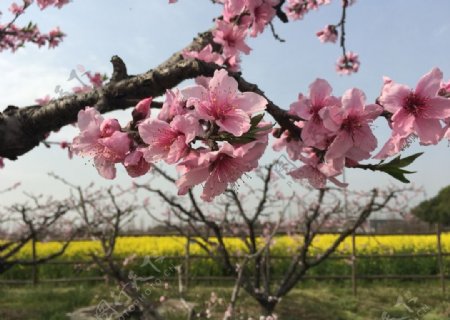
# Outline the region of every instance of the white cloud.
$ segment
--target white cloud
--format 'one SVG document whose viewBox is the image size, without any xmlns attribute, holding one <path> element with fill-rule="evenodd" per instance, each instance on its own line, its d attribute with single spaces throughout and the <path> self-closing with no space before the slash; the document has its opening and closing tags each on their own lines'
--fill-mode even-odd
<svg viewBox="0 0 450 320">
<path fill-rule="evenodd" d="M 69 68 L 54 67 L 52 64 L 46 61 L 37 61 L 33 59 L 33 50 L 26 53 L 21 53 L 13 56 L 5 55 L 0 55 L 0 88 L 0 106 L 2 109 L 8 105 L 15 105 L 22 106 L 34 104 L 36 98 L 41 98 L 48 94 L 51 96 L 55 95 L 54 88 L 58 85 L 65 87 L 67 86 L 66 82 L 70 72 Z"/>
</svg>

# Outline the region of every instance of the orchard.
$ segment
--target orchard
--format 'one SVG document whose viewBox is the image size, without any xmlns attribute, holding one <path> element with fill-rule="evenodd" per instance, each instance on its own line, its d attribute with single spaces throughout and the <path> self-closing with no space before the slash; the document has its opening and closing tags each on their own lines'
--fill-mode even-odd
<svg viewBox="0 0 450 320">
<path fill-rule="evenodd" d="M 156 219 L 187 237 L 194 236 L 209 254 L 218 256 L 224 273 L 235 278 L 235 287 L 223 319 L 233 319 L 240 288 L 262 306 L 263 319 L 275 319 L 277 303 L 292 290 L 309 269 L 325 260 L 350 235 L 363 225 L 372 212 L 400 209 L 398 194 L 409 194 L 402 200 L 416 202 L 417 189 L 409 183 L 424 184 L 427 192 L 436 193 L 450 178 L 446 165 L 450 135 L 450 70 L 447 39 L 450 31 L 444 12 L 448 2 L 374 3 L 361 0 L 228 0 L 131 2 L 124 4 L 117 1 L 81 4 L 79 0 L 25 0 L 0 6 L 0 70 L 4 67 L 0 104 L 0 190 L 6 190 L 19 180 L 26 188 L 32 172 L 52 171 L 69 179 L 57 177 L 48 191 L 60 189 L 61 182 L 72 190 L 70 202 L 64 202 L 64 212 L 77 208 L 86 231 L 97 237 L 87 226 L 94 225 L 106 230 L 99 239 L 104 252 L 93 260 L 119 283 L 126 281 L 112 259 L 116 239 L 126 215 L 117 201 L 123 193 L 148 192 Z M 273 284 L 265 265 L 272 241 L 285 223 L 286 207 L 305 202 L 303 219 L 288 221 L 301 226 L 302 240 L 282 281 Z M 342 232 L 320 258 L 310 260 L 309 252 L 318 230 L 331 220 Z M 248 246 L 244 259 L 235 265 L 223 238 L 230 232 Z M 104 207 L 114 215 L 88 218 L 89 204 L 84 199 L 94 202 L 99 193 L 114 205 Z M 160 319 L 154 302 L 145 301 L 139 304 L 142 319 Z M 117 193 L 100 188 L 98 194 L 82 187 L 89 180 L 108 188 L 117 182 L 125 191 Z M 29 184 L 37 193 L 46 182 L 37 178 Z M 352 211 L 352 223 L 343 225 L 344 215 Z M 216 239 L 217 252 L 212 252 L 209 236 Z M 238 218 L 232 222 L 224 218 L 229 211 Z M 357 187 L 365 190 L 354 194 L 347 190 Z M 139 297 L 138 291 L 129 289 L 130 297 Z M 188 235 L 179 227 L 178 222 L 190 230 Z M 43 68 L 53 64 L 54 68 L 47 74 Z M 382 181 L 381 189 L 366 190 L 378 185 Z M 45 221 L 38 229 L 50 228 Z M 104 226 L 115 220 L 112 229 Z M 46 78 L 52 84 L 43 86 Z M 77 236 L 71 233 L 68 242 Z"/>
</svg>

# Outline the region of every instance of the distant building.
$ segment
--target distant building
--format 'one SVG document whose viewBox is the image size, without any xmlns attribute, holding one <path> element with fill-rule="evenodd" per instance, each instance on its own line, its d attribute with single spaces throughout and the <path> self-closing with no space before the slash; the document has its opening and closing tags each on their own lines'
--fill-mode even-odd
<svg viewBox="0 0 450 320">
<path fill-rule="evenodd" d="M 407 216 L 408 217 L 394 218 L 373 218 L 368 220 L 368 231 L 375 233 L 410 233 L 419 232 L 417 233 L 426 232 L 435 232 L 435 226 L 431 224 L 421 221 L 413 217 Z"/>
</svg>

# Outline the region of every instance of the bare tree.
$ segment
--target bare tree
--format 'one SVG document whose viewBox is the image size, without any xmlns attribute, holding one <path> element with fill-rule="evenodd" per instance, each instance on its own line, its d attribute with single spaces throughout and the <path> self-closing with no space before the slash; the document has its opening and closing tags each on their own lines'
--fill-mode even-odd
<svg viewBox="0 0 450 320">
<path fill-rule="evenodd" d="M 72 209 L 68 203 L 41 196 L 28 195 L 28 201 L 21 203 L 17 203 L 0 208 L 0 221 L 2 225 L 9 224 L 11 232 L 4 232 L 4 240 L 0 244 L 0 274 L 5 272 L 15 266 L 20 265 L 33 266 L 45 263 L 62 255 L 69 245 L 71 241 L 77 234 L 77 230 L 73 228 L 66 228 L 64 235 L 65 239 L 57 251 L 43 256 L 37 256 L 36 243 L 54 232 L 65 215 Z M 22 258 L 19 254 L 22 249 L 30 243 L 32 247 L 32 255 L 31 259 Z M 71 224 L 64 222 L 62 224 L 66 226 Z"/>
<path fill-rule="evenodd" d="M 153 320 L 162 319 L 156 311 L 159 302 L 154 302 L 147 296 L 141 292 L 141 288 L 136 283 L 135 275 L 126 270 L 127 259 L 119 259 L 115 254 L 117 241 L 124 227 L 135 218 L 138 210 L 143 207 L 136 201 L 134 188 L 125 189 L 117 188 L 97 188 L 92 184 L 84 189 L 69 182 L 58 176 L 51 174 L 51 175 L 71 188 L 71 195 L 68 201 L 76 210 L 81 220 L 81 228 L 92 240 L 99 241 L 101 247 L 101 251 L 90 252 L 89 256 L 108 278 L 114 280 L 128 300 L 129 305 L 120 305 L 114 311 L 119 318 L 127 319 L 132 316 L 144 320 Z"/>
<path fill-rule="evenodd" d="M 346 191 L 344 195 L 341 189 L 301 190 L 300 186 L 295 187 L 296 191 L 286 197 L 278 189 L 273 163 L 257 174 L 257 178 L 261 180 L 260 187 L 255 188 L 255 181 L 248 185 L 243 181 L 242 189 L 228 189 L 221 199 L 208 206 L 199 202 L 193 191 L 189 191 L 187 199 L 178 197 L 158 188 L 151 182 L 136 186 L 157 195 L 168 208 L 172 218 L 159 217 L 147 210 L 153 218 L 184 235 L 197 244 L 213 259 L 219 263 L 225 274 L 234 276 L 237 281 L 229 311 L 233 310 L 237 295 L 241 287 L 258 302 L 266 316 L 272 315 L 281 298 L 287 295 L 297 284 L 303 280 L 308 271 L 326 261 L 346 238 L 357 230 L 373 212 L 379 212 L 395 199 L 396 194 L 406 190 L 390 190 L 382 192 L 375 189 L 367 193 L 351 193 Z M 281 279 L 275 279 L 271 265 L 271 242 L 274 234 L 281 230 L 301 238 L 292 252 L 291 260 Z M 319 255 L 310 254 L 317 235 L 331 224 L 339 228 L 340 232 L 328 247 Z M 240 261 L 236 262 L 234 254 L 226 244 L 226 236 L 238 237 L 246 249 L 242 255 Z M 175 183 L 175 179 L 157 167 L 153 169 L 170 183 Z M 286 218 L 286 211 L 295 210 L 294 217 Z M 261 243 L 261 239 L 267 239 Z"/>
</svg>

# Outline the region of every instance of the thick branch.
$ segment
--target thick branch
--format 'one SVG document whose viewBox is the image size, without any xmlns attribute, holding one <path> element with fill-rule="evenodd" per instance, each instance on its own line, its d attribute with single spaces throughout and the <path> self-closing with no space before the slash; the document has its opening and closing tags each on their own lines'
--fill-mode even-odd
<svg viewBox="0 0 450 320">
<path fill-rule="evenodd" d="M 112 60 L 114 69 L 112 81 L 102 87 L 89 92 L 70 95 L 56 99 L 44 106 L 35 105 L 22 108 L 10 106 L 0 115 L 0 156 L 13 160 L 34 148 L 43 140 L 48 132 L 57 130 L 66 125 L 76 122 L 78 112 L 88 106 L 96 107 L 101 113 L 130 107 L 129 102 L 151 96 L 155 97 L 163 95 L 166 89 L 173 88 L 184 80 L 201 75 L 211 75 L 211 68 L 204 69 L 206 65 L 194 60 L 184 60 L 180 51 L 173 55 L 166 61 L 157 67 L 137 76 L 128 76 L 124 64 L 115 56 Z M 198 35 L 185 50 L 199 50 L 212 40 L 210 31 Z"/>
<path fill-rule="evenodd" d="M 57 130 L 66 125 L 76 122 L 78 112 L 88 106 L 94 107 L 102 113 L 120 109 L 125 109 L 135 104 L 141 99 L 151 96 L 156 97 L 163 95 L 167 89 L 173 88 L 185 80 L 201 76 L 212 76 L 214 72 L 220 66 L 190 59 L 183 59 L 181 50 L 173 55 L 167 60 L 156 68 L 139 75 L 131 76 L 127 74 L 126 67 L 122 60 L 115 55 L 111 60 L 114 69 L 111 81 L 102 87 L 87 92 L 62 97 L 54 100 L 43 106 L 36 105 L 20 108 L 9 106 L 0 116 L 0 156 L 13 160 L 31 150 L 44 140 L 48 132 Z M 266 97 L 268 101 L 267 110 L 282 128 L 290 131 L 292 138 L 296 139 L 300 137 L 300 130 L 293 122 L 294 118 Z M 212 41 L 212 32 L 208 31 L 201 34 L 188 46 L 183 50 L 198 51 Z M 240 73 L 232 73 L 238 82 L 240 91 L 252 91 L 264 96 L 264 92 L 256 85 L 248 82 L 242 78 Z"/>
</svg>

